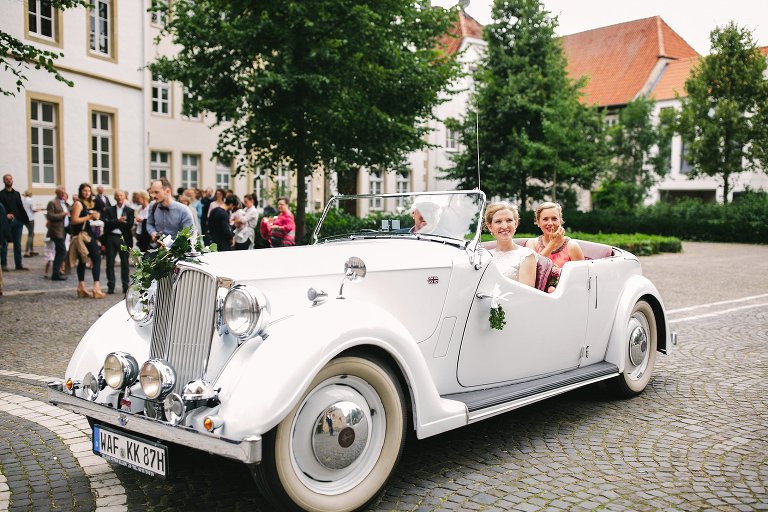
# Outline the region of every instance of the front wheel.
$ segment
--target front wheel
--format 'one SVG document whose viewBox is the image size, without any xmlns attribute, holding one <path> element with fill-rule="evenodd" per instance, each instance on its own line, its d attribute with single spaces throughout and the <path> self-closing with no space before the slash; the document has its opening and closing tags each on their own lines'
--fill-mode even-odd
<svg viewBox="0 0 768 512">
<path fill-rule="evenodd" d="M 332 360 L 319 372 L 298 404 L 264 439 L 263 461 L 254 470 L 255 481 L 263 495 L 275 505 L 294 510 L 321 511 L 349 511 L 359 509 L 375 498 L 385 484 L 398 462 L 404 445 L 406 420 L 404 396 L 398 380 L 387 365 L 374 358 L 347 356 Z"/>
<path fill-rule="evenodd" d="M 624 336 L 625 354 L 625 363 L 623 372 L 618 376 L 610 381 L 612 391 L 617 395 L 624 398 L 629 398 L 640 394 L 646 387 L 650 379 L 655 362 L 657 347 L 657 327 L 655 317 L 651 307 L 645 300 L 640 300 L 635 305 L 630 315 Z"/>
</svg>

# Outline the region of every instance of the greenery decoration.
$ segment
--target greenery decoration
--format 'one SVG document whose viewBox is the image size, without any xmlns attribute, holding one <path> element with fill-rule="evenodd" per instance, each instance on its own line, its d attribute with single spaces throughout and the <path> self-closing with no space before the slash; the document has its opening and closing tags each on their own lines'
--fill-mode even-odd
<svg viewBox="0 0 768 512">
<path fill-rule="evenodd" d="M 131 279 L 132 285 L 137 287 L 140 294 L 145 297 L 153 282 L 168 276 L 179 261 L 192 261 L 197 262 L 200 255 L 218 250 L 216 244 L 205 245 L 201 236 L 196 233 L 191 227 L 186 227 L 176 235 L 175 239 L 169 235 L 159 241 L 159 246 L 144 253 L 137 249 L 131 250 L 131 257 L 136 263 L 136 269 Z M 127 246 L 122 246 L 122 250 L 128 250 Z"/>
<path fill-rule="evenodd" d="M 491 328 L 501 330 L 503 329 L 506 323 L 505 317 L 505 313 L 501 305 L 490 308 L 490 317 L 489 319 Z"/>
</svg>

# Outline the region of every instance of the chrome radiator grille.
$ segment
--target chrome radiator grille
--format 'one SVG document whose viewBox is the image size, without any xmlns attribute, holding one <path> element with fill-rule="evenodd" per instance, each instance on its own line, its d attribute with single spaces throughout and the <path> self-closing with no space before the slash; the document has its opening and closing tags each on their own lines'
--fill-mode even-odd
<svg viewBox="0 0 768 512">
<path fill-rule="evenodd" d="M 167 278 L 158 283 L 156 299 L 156 309 L 151 342 L 150 357 L 165 359 L 176 370 L 176 382 L 175 391 L 179 392 L 187 382 L 204 377 L 210 351 L 213 333 L 216 292 L 216 280 L 209 275 L 193 270 L 185 269 L 179 275 L 175 285 L 171 285 L 171 279 Z"/>
</svg>

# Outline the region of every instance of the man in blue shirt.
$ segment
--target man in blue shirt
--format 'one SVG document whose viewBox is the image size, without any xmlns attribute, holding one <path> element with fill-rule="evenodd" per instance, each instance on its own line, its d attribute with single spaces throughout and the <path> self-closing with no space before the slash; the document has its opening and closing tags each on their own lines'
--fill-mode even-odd
<svg viewBox="0 0 768 512">
<path fill-rule="evenodd" d="M 163 178 L 152 182 L 149 191 L 154 203 L 150 204 L 147 222 L 147 231 L 154 243 L 168 234 L 174 238 L 185 226 L 193 227 L 194 223 L 189 208 L 185 205 L 174 201 L 171 184 L 167 179 Z"/>
</svg>

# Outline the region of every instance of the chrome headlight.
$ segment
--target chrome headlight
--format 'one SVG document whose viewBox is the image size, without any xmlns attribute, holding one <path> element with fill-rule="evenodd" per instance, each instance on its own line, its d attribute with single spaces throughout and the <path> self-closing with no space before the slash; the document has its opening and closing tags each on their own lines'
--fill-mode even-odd
<svg viewBox="0 0 768 512">
<path fill-rule="evenodd" d="M 164 361 L 157 359 L 150 359 L 142 365 L 139 378 L 141 387 L 147 398 L 154 400 L 157 399 L 162 399 L 170 393 L 175 385 L 176 377 L 175 372 L 172 367 Z"/>
<path fill-rule="evenodd" d="M 91 401 L 95 401 L 101 388 L 98 379 L 91 372 L 87 372 L 84 377 L 82 383 L 83 396 Z"/>
<path fill-rule="evenodd" d="M 174 425 L 178 425 L 183 420 L 186 410 L 183 399 L 177 393 L 170 393 L 164 400 L 163 404 L 166 420 Z"/>
<path fill-rule="evenodd" d="M 135 358 L 129 354 L 124 352 L 111 352 L 105 359 L 103 371 L 106 382 L 111 388 L 119 390 L 132 385 L 135 382 L 139 372 L 138 364 Z"/>
<path fill-rule="evenodd" d="M 233 334 L 240 337 L 249 338 L 264 332 L 269 319 L 270 306 L 263 293 L 253 287 L 245 285 L 237 285 L 230 290 L 225 299 L 222 312 L 224 323 Z"/>
<path fill-rule="evenodd" d="M 136 285 L 131 285 L 126 293 L 125 300 L 126 307 L 129 315 L 132 319 L 141 325 L 145 325 L 151 321 L 154 313 L 154 293 L 150 293 L 142 294 Z"/>
</svg>

